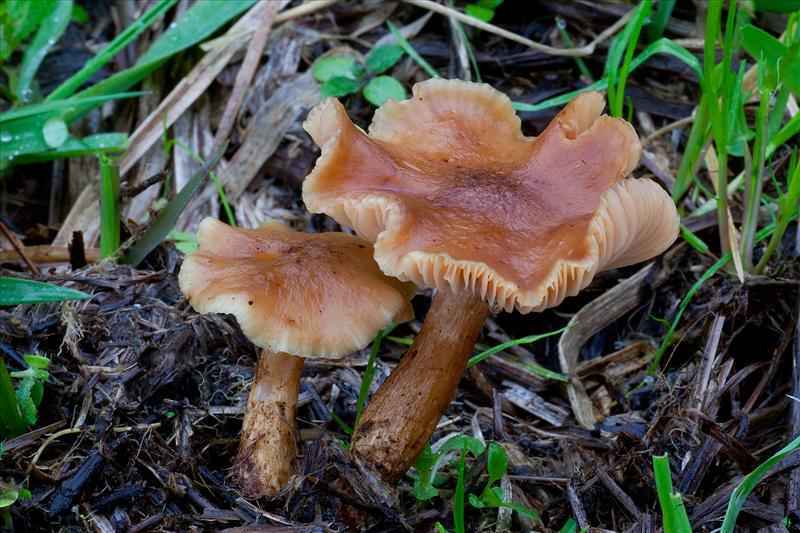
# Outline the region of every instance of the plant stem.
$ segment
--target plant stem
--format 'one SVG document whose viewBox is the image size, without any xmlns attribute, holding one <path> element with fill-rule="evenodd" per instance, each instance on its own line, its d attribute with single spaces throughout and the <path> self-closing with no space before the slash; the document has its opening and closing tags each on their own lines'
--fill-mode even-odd
<svg viewBox="0 0 800 533">
<path fill-rule="evenodd" d="M 100 205 L 101 209 L 100 242 L 100 251 L 102 259 L 108 257 L 117 251 L 120 245 L 120 177 L 118 165 L 110 160 L 104 155 L 100 155 Z"/>
<path fill-rule="evenodd" d="M 296 471 L 296 409 L 304 358 L 280 352 L 276 353 L 264 349 L 258 361 L 256 373 L 251 387 L 244 419 L 240 444 L 234 467 L 235 475 L 243 492 L 251 497 L 275 496 Z"/>
<path fill-rule="evenodd" d="M 443 412 L 452 401 L 475 342 L 489 311 L 489 306 L 477 295 L 440 290 L 436 293 L 422 329 L 401 361 L 367 406 L 356 426 L 352 441 L 352 454 L 389 482 L 395 482 L 411 466 L 428 441 Z"/>
</svg>

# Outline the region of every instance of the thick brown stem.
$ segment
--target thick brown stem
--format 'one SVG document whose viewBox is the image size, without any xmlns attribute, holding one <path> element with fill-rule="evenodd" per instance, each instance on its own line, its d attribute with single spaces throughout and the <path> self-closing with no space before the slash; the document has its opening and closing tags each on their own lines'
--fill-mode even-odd
<svg viewBox="0 0 800 533">
<path fill-rule="evenodd" d="M 448 291 L 440 291 L 435 295 L 422 330 L 399 364 L 369 403 L 355 430 L 351 448 L 353 455 L 387 481 L 394 482 L 411 466 L 430 438 L 442 414 L 451 402 L 482 326 L 489 312 L 489 307 L 480 297 L 470 294 L 455 294 Z"/>
<path fill-rule="evenodd" d="M 276 496 L 296 470 L 296 412 L 300 381 L 304 362 L 303 358 L 283 353 L 274 353 L 263 350 L 258 362 L 244 418 L 240 446 L 234 467 L 234 475 L 243 492 L 250 497 Z"/>
</svg>

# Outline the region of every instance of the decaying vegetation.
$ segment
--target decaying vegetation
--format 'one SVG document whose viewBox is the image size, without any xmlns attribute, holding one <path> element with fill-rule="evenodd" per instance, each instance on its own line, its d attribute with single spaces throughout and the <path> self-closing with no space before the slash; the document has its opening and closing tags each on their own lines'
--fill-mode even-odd
<svg viewBox="0 0 800 533">
<path fill-rule="evenodd" d="M 0 8 L 3 29 L 0 80 L 0 267 L 0 424 L 3 434 L 0 474 L 0 514 L 15 531 L 72 530 L 118 531 L 583 531 L 677 531 L 790 530 L 800 524 L 800 298 L 799 163 L 800 15 L 792 1 L 611 3 L 518 1 L 436 2 L 428 1 L 148 0 L 28 2 L 8 0 Z M 307 360 L 298 399 L 298 472 L 277 499 L 246 498 L 230 475 L 258 353 L 231 316 L 196 314 L 179 291 L 177 274 L 200 220 L 209 215 L 249 229 L 271 219 L 310 233 L 341 230 L 330 218 L 306 212 L 299 190 L 320 152 L 300 125 L 323 94 L 338 96 L 357 125 L 365 127 L 383 100 L 407 96 L 413 83 L 436 76 L 486 82 L 512 97 L 527 135 L 537 135 L 575 91 L 591 86 L 607 91 L 608 113 L 631 121 L 645 148 L 634 177 L 652 177 L 671 193 L 681 214 L 682 238 L 651 263 L 603 272 L 579 295 L 541 313 L 489 316 L 449 409 L 413 469 L 395 485 L 384 484 L 349 458 L 348 449 L 355 420 L 421 328 L 432 294 L 422 290 L 413 301 L 417 320 L 380 333 L 370 347 L 341 362 Z"/>
</svg>

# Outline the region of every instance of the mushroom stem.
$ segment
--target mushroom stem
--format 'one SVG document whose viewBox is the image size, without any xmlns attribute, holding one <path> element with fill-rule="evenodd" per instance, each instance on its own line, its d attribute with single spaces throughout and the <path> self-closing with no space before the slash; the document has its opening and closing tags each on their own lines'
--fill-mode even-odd
<svg viewBox="0 0 800 533">
<path fill-rule="evenodd" d="M 475 343 L 490 309 L 481 297 L 470 293 L 455 293 L 448 291 L 437 291 L 422 329 L 401 361 L 372 399 L 356 426 L 351 445 L 352 454 L 388 482 L 396 482 L 413 463 L 428 441 L 443 413 L 452 400 Z"/>
<path fill-rule="evenodd" d="M 259 358 L 245 413 L 239 450 L 234 465 L 234 475 L 242 491 L 249 497 L 275 496 L 296 471 L 296 410 L 304 359 L 300 357 L 281 352 L 274 353 L 264 349 Z"/>
</svg>

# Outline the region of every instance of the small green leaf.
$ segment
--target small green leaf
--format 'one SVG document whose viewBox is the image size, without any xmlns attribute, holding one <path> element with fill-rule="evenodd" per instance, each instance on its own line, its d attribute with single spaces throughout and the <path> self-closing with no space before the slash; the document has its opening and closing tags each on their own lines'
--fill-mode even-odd
<svg viewBox="0 0 800 533">
<path fill-rule="evenodd" d="M 371 74 L 378 74 L 383 72 L 394 66 L 402 57 L 404 53 L 403 48 L 395 44 L 388 44 L 373 48 L 369 54 L 366 61 L 366 69 Z"/>
<path fill-rule="evenodd" d="M 331 96 L 336 97 L 340 97 L 355 93 L 361 88 L 361 83 L 351 78 L 341 76 L 337 76 L 329 79 L 323 83 L 321 90 L 321 97 L 327 97 Z"/>
<path fill-rule="evenodd" d="M 70 135 L 66 124 L 60 117 L 52 117 L 45 123 L 42 129 L 43 138 L 49 148 L 58 148 L 64 144 Z"/>
<path fill-rule="evenodd" d="M 13 490 L 8 488 L 0 487 L 0 508 L 4 508 L 10 506 L 17 501 L 19 494 L 16 490 Z"/>
<path fill-rule="evenodd" d="M 466 14 L 472 17 L 486 22 L 490 22 L 495 16 L 494 10 L 477 4 L 468 4 L 465 9 Z"/>
<path fill-rule="evenodd" d="M 27 378 L 20 381 L 17 387 L 16 394 L 17 402 L 24 421 L 30 426 L 36 423 L 37 417 L 37 411 L 36 406 L 32 400 L 31 395 L 31 391 L 36 382 L 33 378 Z"/>
<path fill-rule="evenodd" d="M 0 277 L 0 306 L 10 306 L 14 305 L 89 299 L 91 296 L 81 291 L 40 282 L 16 278 Z"/>
<path fill-rule="evenodd" d="M 490 479 L 489 484 L 499 481 L 507 472 L 509 463 L 507 454 L 502 446 L 497 443 L 493 442 L 488 445 L 487 452 L 487 471 Z"/>
<path fill-rule="evenodd" d="M 438 453 L 443 454 L 450 451 L 463 449 L 465 450 L 474 456 L 477 456 L 484 452 L 485 448 L 484 444 L 477 439 L 468 435 L 456 435 L 445 442 L 441 447 Z"/>
<path fill-rule="evenodd" d="M 791 49 L 766 32 L 751 25 L 747 25 L 742 30 L 742 44 L 746 51 L 755 59 L 759 61 L 759 65 L 766 64 L 768 68 L 773 69 L 780 73 L 780 79 L 792 92 L 800 93 L 800 57 L 795 50 Z"/>
<path fill-rule="evenodd" d="M 380 76 L 371 80 L 366 86 L 363 91 L 365 99 L 377 107 L 381 106 L 387 99 L 391 98 L 398 101 L 406 99 L 406 92 L 403 86 L 395 79 L 389 76 Z"/>
<path fill-rule="evenodd" d="M 33 368 L 39 370 L 44 370 L 48 368 L 51 362 L 49 358 L 37 355 L 29 354 L 22 356 L 26 362 Z"/>
<path fill-rule="evenodd" d="M 315 79 L 320 83 L 324 83 L 334 78 L 343 77 L 352 79 L 356 78 L 354 69 L 356 62 L 353 58 L 345 56 L 331 56 L 317 61 L 313 67 L 312 72 Z"/>
<path fill-rule="evenodd" d="M 197 244 L 195 235 L 189 233 L 172 230 L 167 236 L 167 240 L 172 240 L 174 243 L 176 248 L 185 254 L 193 253 L 197 248 Z"/>
<path fill-rule="evenodd" d="M 493 10 L 497 8 L 502 4 L 504 0 L 478 0 L 475 4 L 485 8 Z"/>
</svg>

